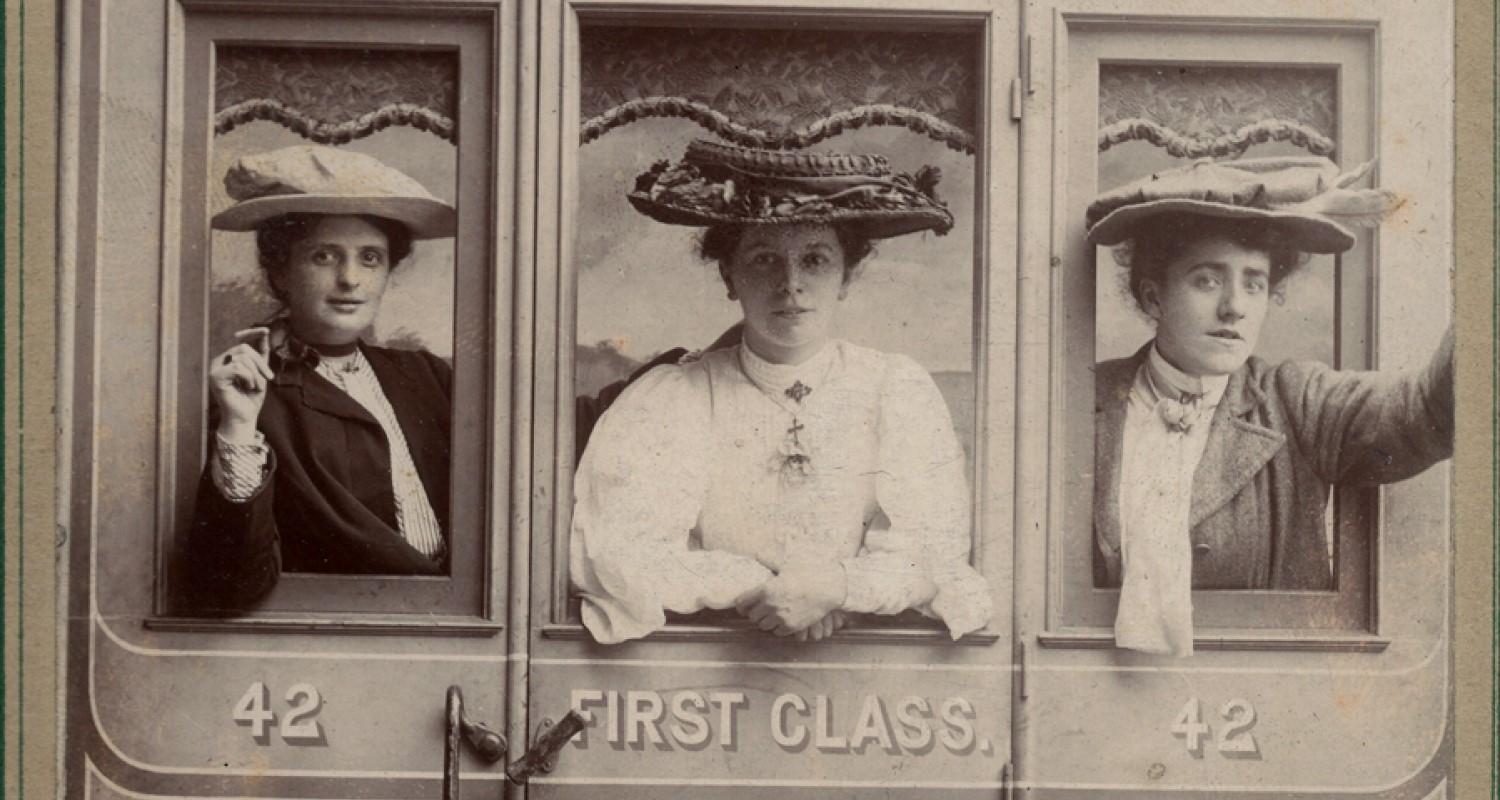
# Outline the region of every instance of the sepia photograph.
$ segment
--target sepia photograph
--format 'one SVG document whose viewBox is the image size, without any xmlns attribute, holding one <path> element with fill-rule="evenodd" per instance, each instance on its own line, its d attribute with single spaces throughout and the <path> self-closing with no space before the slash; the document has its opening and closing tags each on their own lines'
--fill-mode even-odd
<svg viewBox="0 0 1500 800">
<path fill-rule="evenodd" d="M 1455 387 L 1456 316 L 1455 6 L 1449 0 L 1208 3 L 1198 0 L 766 0 L 112 0 L 60 8 L 58 107 L 58 797 L 498 797 L 1457 798 L 1455 450 L 1464 450 Z"/>
</svg>

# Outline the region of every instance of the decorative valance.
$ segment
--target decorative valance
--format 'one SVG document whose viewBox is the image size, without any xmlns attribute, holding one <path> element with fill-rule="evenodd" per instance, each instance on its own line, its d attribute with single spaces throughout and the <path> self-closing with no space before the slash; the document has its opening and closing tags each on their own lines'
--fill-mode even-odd
<svg viewBox="0 0 1500 800">
<path fill-rule="evenodd" d="M 271 120 L 317 143 L 338 144 L 361 138 L 392 125 L 405 125 L 431 132 L 446 140 L 456 141 L 457 93 L 457 55 L 452 51 L 348 48 L 300 48 L 256 45 L 252 46 L 220 46 L 216 52 L 215 89 L 215 134 L 222 134 L 253 120 Z"/>
<path fill-rule="evenodd" d="M 651 28 L 588 26 L 582 30 L 581 142 L 588 143 L 618 127 L 649 116 L 687 118 L 731 143 L 762 148 L 796 150 L 851 129 L 874 125 L 902 126 L 964 152 L 973 152 L 977 114 L 978 39 L 974 34 L 741 29 Z"/>
<path fill-rule="evenodd" d="M 1107 64 L 1100 66 L 1100 129 L 1098 142 L 1100 151 L 1128 141 L 1146 141 L 1182 158 L 1237 157 L 1255 144 L 1273 141 L 1293 143 L 1313 154 L 1331 156 L 1336 148 L 1336 72 L 1324 68 L 1210 67 L 1167 65 Z"/>
</svg>

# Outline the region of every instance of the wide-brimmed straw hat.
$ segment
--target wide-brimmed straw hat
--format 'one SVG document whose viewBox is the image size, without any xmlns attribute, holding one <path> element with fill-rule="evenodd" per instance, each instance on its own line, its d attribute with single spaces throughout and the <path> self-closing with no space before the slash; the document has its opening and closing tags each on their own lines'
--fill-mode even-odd
<svg viewBox="0 0 1500 800">
<path fill-rule="evenodd" d="M 288 213 L 353 214 L 378 216 L 405 224 L 417 239 L 441 238 L 456 235 L 456 212 L 452 206 L 434 197 L 416 180 L 368 155 L 319 145 L 301 145 L 240 157 L 227 172 L 223 181 L 228 195 L 238 202 L 211 218 L 214 229 L 249 232 L 265 221 Z"/>
<path fill-rule="evenodd" d="M 1357 241 L 1351 227 L 1372 227 L 1400 205 L 1394 194 L 1386 190 L 1348 188 L 1369 173 L 1373 161 L 1345 174 L 1329 159 L 1321 157 L 1280 157 L 1221 162 L 1203 159 L 1184 166 L 1158 172 L 1099 196 L 1087 207 L 1087 241 L 1097 245 L 1115 245 L 1132 238 L 1140 223 L 1165 214 L 1192 214 L 1231 219 L 1262 220 L 1274 226 L 1278 234 L 1288 245 L 1306 253 L 1332 254 L 1349 250 Z"/>
<path fill-rule="evenodd" d="M 914 175 L 894 174 L 883 156 L 828 153 L 799 153 L 735 147 L 701 140 L 690 143 L 682 160 L 675 165 L 663 160 L 638 177 L 628 199 L 637 210 L 662 223 L 703 227 L 716 224 L 801 224 L 818 223 L 847 225 L 870 239 L 886 238 L 927 229 L 944 235 L 953 226 L 953 217 L 934 190 L 942 174 L 936 167 L 923 167 Z"/>
</svg>

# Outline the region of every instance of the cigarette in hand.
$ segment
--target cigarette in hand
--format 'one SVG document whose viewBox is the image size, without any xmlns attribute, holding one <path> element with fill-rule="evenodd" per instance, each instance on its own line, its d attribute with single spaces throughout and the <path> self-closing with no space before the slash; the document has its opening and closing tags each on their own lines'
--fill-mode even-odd
<svg viewBox="0 0 1500 800">
<path fill-rule="evenodd" d="M 264 357 L 269 354 L 269 344 L 270 328 L 265 326 L 256 326 L 234 332 L 235 339 L 248 342 L 251 338 L 255 339 L 255 349 Z"/>
<path fill-rule="evenodd" d="M 269 350 L 269 341 L 270 329 L 265 326 L 257 326 L 236 331 L 233 336 L 242 342 L 248 343 L 253 339 L 255 348 L 263 358 L 268 356 Z M 247 394 L 253 394 L 257 391 L 250 382 L 236 375 L 233 381 L 237 389 Z"/>
</svg>

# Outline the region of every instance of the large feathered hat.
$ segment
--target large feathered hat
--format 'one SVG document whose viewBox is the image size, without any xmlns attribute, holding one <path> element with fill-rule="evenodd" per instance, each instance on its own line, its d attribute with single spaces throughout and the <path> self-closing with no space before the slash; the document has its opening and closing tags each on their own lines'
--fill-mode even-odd
<svg viewBox="0 0 1500 800">
<path fill-rule="evenodd" d="M 834 223 L 851 226 L 870 239 L 886 238 L 926 229 L 942 235 L 953 226 L 953 216 L 934 191 L 942 173 L 935 167 L 924 167 L 914 175 L 894 174 L 884 156 L 787 152 L 737 147 L 699 140 L 691 143 L 680 163 L 661 161 L 639 176 L 628 199 L 637 210 L 660 222 L 677 225 Z"/>
</svg>

